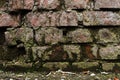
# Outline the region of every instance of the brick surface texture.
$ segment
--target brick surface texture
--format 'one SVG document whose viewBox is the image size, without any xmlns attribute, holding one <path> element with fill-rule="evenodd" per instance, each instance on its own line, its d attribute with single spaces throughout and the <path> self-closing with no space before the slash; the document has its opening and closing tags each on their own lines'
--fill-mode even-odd
<svg viewBox="0 0 120 80">
<path fill-rule="evenodd" d="M 0 60 L 6 61 L 7 60 L 13 60 L 17 59 L 19 64 L 20 59 L 21 61 L 21 55 L 22 57 L 23 63 L 27 64 L 31 63 L 34 67 L 35 66 L 45 69 L 50 70 L 64 69 L 62 70 L 74 70 L 78 71 L 87 70 L 96 70 L 101 69 L 105 71 L 114 71 L 117 64 L 117 69 L 120 70 L 119 62 L 120 56 L 120 4 L 120 0 L 1 0 L 0 3 L 0 56 Z M 109 62 L 111 63 L 106 63 Z"/>
</svg>

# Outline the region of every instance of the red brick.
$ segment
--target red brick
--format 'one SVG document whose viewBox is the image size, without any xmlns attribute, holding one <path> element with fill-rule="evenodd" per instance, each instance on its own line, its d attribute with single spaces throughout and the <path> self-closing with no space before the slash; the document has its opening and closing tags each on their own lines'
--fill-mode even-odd
<svg viewBox="0 0 120 80">
<path fill-rule="evenodd" d="M 78 24 L 77 13 L 75 12 L 62 12 L 60 17 L 60 21 L 59 24 L 60 22 L 59 26 L 78 26 Z"/>
<path fill-rule="evenodd" d="M 67 33 L 67 38 L 68 36 L 67 40 L 72 42 L 73 43 L 83 43 L 92 42 L 93 40 L 91 36 L 91 34 L 89 30 L 85 29 L 76 29 L 78 30 L 71 31 Z"/>
<path fill-rule="evenodd" d="M 9 10 L 10 11 L 23 10 L 23 9 L 32 10 L 32 9 L 34 5 L 34 0 L 9 0 L 9 5 L 8 3 L 9 7 L 8 6 Z"/>
<path fill-rule="evenodd" d="M 58 0 L 37 0 L 38 4 L 38 8 L 41 9 L 55 9 L 60 6 L 60 1 Z"/>
<path fill-rule="evenodd" d="M 87 11 L 83 13 L 84 18 L 83 23 L 83 24 L 87 26 L 94 25 L 92 26 L 103 25 L 111 25 L 115 26 L 116 25 L 120 25 L 120 15 L 116 13 L 110 12 L 94 11 Z"/>
<path fill-rule="evenodd" d="M 9 0 L 9 4 L 7 5 L 9 5 L 8 9 L 11 11 L 22 9 L 23 9 L 23 0 Z"/>
<path fill-rule="evenodd" d="M 89 0 L 65 0 L 65 4 L 66 8 L 77 9 L 83 9 L 87 8 L 87 3 L 88 5 Z"/>
<path fill-rule="evenodd" d="M 51 13 L 51 12 L 37 13 L 31 13 L 27 14 L 26 19 L 27 22 L 30 26 L 35 28 L 36 26 L 36 28 L 40 26 L 77 26 L 78 24 L 77 13 L 75 12 L 68 12 L 62 11 L 64 12 L 55 12 Z"/>
<path fill-rule="evenodd" d="M 19 16 L 12 16 L 6 13 L 1 13 L 0 16 L 0 27 L 15 27 L 19 26 L 19 20 L 20 22 Z"/>
<path fill-rule="evenodd" d="M 34 5 L 34 0 L 24 0 L 24 9 L 31 10 L 32 10 L 32 9 Z"/>
<path fill-rule="evenodd" d="M 96 9 L 103 8 L 117 8 L 118 9 L 119 8 L 120 10 L 120 0 L 95 0 L 95 7 Z"/>
<path fill-rule="evenodd" d="M 28 13 L 26 17 L 27 17 L 27 22 L 28 22 L 30 26 L 36 28 L 34 27 L 44 26 L 48 26 L 50 25 L 46 25 L 47 21 L 49 21 L 47 17 L 46 13 Z"/>
</svg>

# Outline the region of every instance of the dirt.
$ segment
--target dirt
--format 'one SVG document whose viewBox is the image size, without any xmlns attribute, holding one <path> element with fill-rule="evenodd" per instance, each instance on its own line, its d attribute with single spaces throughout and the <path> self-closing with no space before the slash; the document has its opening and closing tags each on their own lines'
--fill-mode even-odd
<svg viewBox="0 0 120 80">
<path fill-rule="evenodd" d="M 109 72 L 103 72 L 97 73 L 88 71 L 78 72 L 71 72 L 59 70 L 55 71 L 45 72 L 40 72 L 36 71 L 32 72 L 18 72 L 6 71 L 2 71 L 1 69 L 0 74 L 0 80 L 89 80 L 87 79 L 92 80 L 115 80 L 113 79 L 118 80 L 120 79 L 120 74 L 117 74 Z"/>
</svg>

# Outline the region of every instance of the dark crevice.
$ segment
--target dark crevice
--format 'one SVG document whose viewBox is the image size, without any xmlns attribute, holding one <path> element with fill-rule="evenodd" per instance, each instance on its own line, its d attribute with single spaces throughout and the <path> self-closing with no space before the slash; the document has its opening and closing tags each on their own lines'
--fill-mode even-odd
<svg viewBox="0 0 120 80">
<path fill-rule="evenodd" d="M 120 10 L 120 8 L 101 8 L 93 10 L 96 11 L 101 11 L 114 12 L 119 12 Z"/>
</svg>

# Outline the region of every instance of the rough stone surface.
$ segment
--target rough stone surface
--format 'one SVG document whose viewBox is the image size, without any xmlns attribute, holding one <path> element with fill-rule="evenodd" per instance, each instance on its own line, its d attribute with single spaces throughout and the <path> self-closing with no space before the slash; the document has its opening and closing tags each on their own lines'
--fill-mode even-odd
<svg viewBox="0 0 120 80">
<path fill-rule="evenodd" d="M 91 34 L 89 30 L 87 29 L 76 29 L 76 30 L 68 32 L 67 37 L 68 37 L 68 41 L 71 41 L 73 43 L 83 43 L 92 42 L 93 40 L 91 36 Z"/>
<path fill-rule="evenodd" d="M 89 0 L 65 0 L 65 6 L 66 8 L 77 9 L 86 9 L 88 5 Z"/>
<path fill-rule="evenodd" d="M 106 8 L 116 9 L 114 8 L 119 9 L 120 9 L 120 0 L 95 0 L 95 9 Z"/>
<path fill-rule="evenodd" d="M 97 38 L 98 42 L 99 43 L 103 43 L 114 42 L 118 42 L 118 41 L 117 37 L 115 33 L 110 31 L 111 30 L 107 29 L 103 28 L 105 29 L 100 29 L 98 32 Z"/>
<path fill-rule="evenodd" d="M 17 28 L 19 29 L 12 30 L 5 32 L 5 39 L 7 44 L 10 45 L 16 45 L 17 44 L 17 40 L 18 41 L 25 43 L 26 45 L 32 44 L 30 43 L 33 43 L 33 31 L 29 28 Z M 27 42 L 28 44 L 26 44 Z"/>
<path fill-rule="evenodd" d="M 9 7 L 9 11 L 13 11 L 23 9 L 23 0 L 9 0 L 9 5 L 8 3 Z"/>
<path fill-rule="evenodd" d="M 20 23 L 19 16 L 17 17 L 18 16 L 13 16 L 7 13 L 0 13 L 0 27 L 15 27 L 19 26 L 19 21 Z"/>
<path fill-rule="evenodd" d="M 99 68 L 99 64 L 96 62 L 75 62 L 71 65 L 77 68 L 78 69 L 84 70 L 91 69 L 94 67 L 94 70 Z"/>
<path fill-rule="evenodd" d="M 34 5 L 34 0 L 24 0 L 24 9 L 31 10 L 33 9 Z"/>
<path fill-rule="evenodd" d="M 59 72 L 62 73 L 61 69 L 66 70 L 80 71 L 82 78 L 79 80 L 83 80 L 82 77 L 87 80 L 94 76 L 96 80 L 96 79 L 101 80 L 108 80 L 106 77 L 105 79 L 97 78 L 96 74 L 95 74 L 90 71 L 96 71 L 103 75 L 108 73 L 101 71 L 111 71 L 116 73 L 120 72 L 120 62 L 119 64 L 120 58 L 120 17 L 120 0 L 1 0 L 0 3 L 0 69 L 4 68 L 5 71 L 9 68 L 13 70 L 17 70 L 16 68 L 20 68 L 18 70 L 25 69 L 26 71 L 37 70 L 49 70 L 47 71 L 54 70 L 58 70 L 56 74 L 52 72 L 46 76 L 47 78 L 41 77 L 49 80 L 48 75 L 53 77 L 51 80 L 55 78 L 52 75 L 58 75 L 59 77 L 56 78 L 56 80 L 61 79 L 65 79 L 60 76 L 59 75 Z M 61 75 L 66 77 L 68 76 L 63 75 L 64 73 Z M 88 76 L 85 78 L 83 75 Z M 9 64 L 8 60 L 11 62 Z M 111 76 L 107 75 L 109 78 Z M 2 74 L 1 70 L 0 74 Z"/>
<path fill-rule="evenodd" d="M 119 59 L 120 51 L 120 46 L 109 45 L 105 47 L 101 47 L 99 51 L 99 56 L 100 54 L 101 59 Z"/>
<path fill-rule="evenodd" d="M 91 45 L 90 44 L 82 46 L 83 51 L 81 52 L 85 55 L 83 56 L 89 60 L 99 59 L 97 58 L 99 58 L 98 53 L 98 47 L 99 49 L 98 45 L 94 44 Z"/>
<path fill-rule="evenodd" d="M 59 26 L 78 26 L 78 22 L 77 13 L 73 11 L 69 12 L 62 12 L 60 17 Z"/>
<path fill-rule="evenodd" d="M 47 28 L 45 31 L 45 43 L 48 44 L 55 44 L 59 42 L 63 42 L 63 34 L 62 30 L 60 30 L 56 28 Z"/>
<path fill-rule="evenodd" d="M 108 12 L 104 11 L 106 12 L 100 11 L 86 11 L 82 14 L 84 15 L 84 19 L 83 24 L 87 26 L 98 26 L 102 25 L 107 26 L 111 25 L 115 26 L 116 25 L 120 25 L 120 15 L 116 13 L 110 12 Z"/>
<path fill-rule="evenodd" d="M 9 5 L 8 9 L 9 11 L 13 11 L 24 10 L 24 9 L 28 10 L 32 10 L 32 9 L 34 5 L 34 0 L 9 0 L 9 2 L 8 7 Z"/>
<path fill-rule="evenodd" d="M 38 44 L 43 44 L 41 43 L 50 44 L 56 44 L 60 42 L 64 42 L 64 39 L 62 30 L 60 30 L 56 28 L 51 27 L 49 28 L 42 28 L 36 31 L 36 33 L 35 38 Z"/>
<path fill-rule="evenodd" d="M 49 63 L 45 63 L 43 66 L 43 67 L 48 69 L 49 70 L 56 70 L 60 69 L 64 70 L 68 68 L 69 64 L 68 62 L 47 62 Z"/>
<path fill-rule="evenodd" d="M 76 45 L 64 45 L 63 47 L 64 51 L 66 51 L 68 55 L 71 60 L 75 60 L 80 61 L 81 57 L 81 50 L 80 46 Z M 77 59 L 74 59 L 75 58 Z"/>
<path fill-rule="evenodd" d="M 47 24 L 47 21 L 49 21 L 47 18 L 47 17 L 46 13 L 28 13 L 27 16 L 27 20 L 30 26 L 33 27 L 45 26 L 49 26 L 49 24 Z"/>
<path fill-rule="evenodd" d="M 102 63 L 102 69 L 105 71 L 112 71 L 114 69 L 115 63 Z"/>
<path fill-rule="evenodd" d="M 69 61 L 67 60 L 75 61 L 79 61 L 81 58 L 80 50 L 80 46 L 76 45 L 77 46 L 69 45 L 66 45 L 62 46 L 52 46 L 54 47 L 46 46 L 36 47 L 32 47 L 32 53 L 31 57 L 33 58 L 30 58 L 34 61 L 41 61 L 39 60 L 44 61 Z"/>
<path fill-rule="evenodd" d="M 32 55 L 30 55 L 31 57 L 31 61 L 38 61 L 42 60 L 44 55 L 45 51 L 46 50 L 50 47 L 48 46 L 42 46 L 40 47 L 32 47 Z"/>
<path fill-rule="evenodd" d="M 77 26 L 78 24 L 77 13 L 73 11 L 72 12 L 68 12 L 63 11 L 59 12 L 55 12 L 51 13 L 51 12 L 46 13 L 48 12 L 40 13 L 36 12 L 38 13 L 31 13 L 27 14 L 26 19 L 28 24 L 32 27 L 37 27 L 37 28 L 41 26 L 43 27 L 44 26 Z"/>
<path fill-rule="evenodd" d="M 58 9 L 56 8 L 60 7 L 60 1 L 58 0 L 37 0 L 39 10 L 40 9 Z"/>
<path fill-rule="evenodd" d="M 63 46 L 58 46 L 60 45 L 56 46 L 58 45 L 54 46 L 46 50 L 44 54 L 43 59 L 44 61 L 48 60 L 46 61 L 66 61 L 70 60 L 68 55 L 67 52 L 64 51 Z"/>
</svg>

